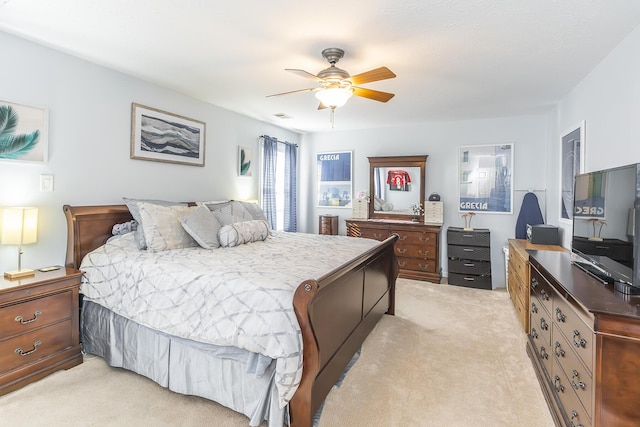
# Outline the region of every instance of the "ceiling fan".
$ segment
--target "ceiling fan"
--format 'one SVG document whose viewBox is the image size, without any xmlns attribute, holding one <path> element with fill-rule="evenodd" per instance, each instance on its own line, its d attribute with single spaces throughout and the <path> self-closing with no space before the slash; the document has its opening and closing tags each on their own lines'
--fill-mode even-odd
<svg viewBox="0 0 640 427">
<path fill-rule="evenodd" d="M 352 95 L 358 96 L 381 102 L 388 102 L 395 94 L 358 87 L 362 84 L 397 77 L 394 73 L 385 66 L 352 76 L 345 70 L 339 68 L 335 65 L 344 55 L 344 50 L 337 48 L 327 48 L 322 51 L 322 56 L 329 62 L 330 66 L 315 75 L 300 69 L 284 69 L 288 71 L 316 82 L 321 86 L 270 95 L 268 97 L 285 95 L 306 92 L 316 92 L 316 97 L 321 101 L 317 109 L 331 108 L 332 112 L 337 108 L 343 106 Z"/>
</svg>

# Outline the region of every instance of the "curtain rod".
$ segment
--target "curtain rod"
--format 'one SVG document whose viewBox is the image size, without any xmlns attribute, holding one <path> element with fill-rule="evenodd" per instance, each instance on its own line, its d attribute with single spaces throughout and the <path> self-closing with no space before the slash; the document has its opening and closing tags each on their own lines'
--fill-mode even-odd
<svg viewBox="0 0 640 427">
<path fill-rule="evenodd" d="M 276 142 L 285 144 L 290 145 L 292 145 L 298 147 L 298 144 L 294 143 L 291 143 L 286 141 L 282 141 L 276 138 L 271 137 L 267 135 L 260 135 L 260 139 L 261 138 L 267 137 L 272 138 L 276 140 Z"/>
</svg>

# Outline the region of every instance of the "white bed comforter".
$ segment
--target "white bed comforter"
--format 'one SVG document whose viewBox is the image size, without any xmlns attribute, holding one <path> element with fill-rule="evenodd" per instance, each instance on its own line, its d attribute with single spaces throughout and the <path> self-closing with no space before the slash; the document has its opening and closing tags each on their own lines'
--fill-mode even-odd
<svg viewBox="0 0 640 427">
<path fill-rule="evenodd" d="M 309 279 L 316 279 L 379 243 L 373 240 L 297 233 L 274 232 L 264 241 L 213 250 L 190 248 L 153 253 L 138 250 L 131 233 L 109 242 L 87 255 L 82 262 L 81 269 L 86 272 L 81 291 L 86 298 L 138 323 L 172 335 L 222 346 L 233 346 L 268 356 L 276 360 L 276 380 L 281 408 L 291 399 L 300 382 L 302 370 L 302 341 L 300 329 L 293 308 L 293 295 L 300 282 Z"/>
</svg>

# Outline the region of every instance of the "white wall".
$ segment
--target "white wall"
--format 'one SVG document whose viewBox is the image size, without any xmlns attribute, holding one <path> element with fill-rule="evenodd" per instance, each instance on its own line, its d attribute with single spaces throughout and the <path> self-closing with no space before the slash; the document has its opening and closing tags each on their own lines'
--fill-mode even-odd
<svg viewBox="0 0 640 427">
<path fill-rule="evenodd" d="M 640 27 L 638 27 L 596 67 L 559 103 L 557 112 L 558 130 L 551 152 L 551 156 L 559 156 L 561 136 L 582 121 L 586 120 L 586 171 L 591 171 L 640 162 L 640 129 L 638 122 L 640 115 Z M 559 166 L 549 170 L 548 181 L 553 190 L 552 207 L 555 219 L 560 217 L 559 198 L 559 183 Z M 570 249 L 571 223 L 562 223 L 563 231 L 563 245 Z"/>
<path fill-rule="evenodd" d="M 515 225 L 523 197 L 527 190 L 545 190 L 547 146 L 552 132 L 549 127 L 554 121 L 554 114 L 546 114 L 471 121 L 427 123 L 406 127 L 398 127 L 361 131 L 319 133 L 306 136 L 301 152 L 302 166 L 301 205 L 307 208 L 300 215 L 300 226 L 311 232 L 318 232 L 318 215 L 327 214 L 339 215 L 340 234 L 346 234 L 345 219 L 351 218 L 351 209 L 327 208 L 316 208 L 317 193 L 315 177 L 315 153 L 338 150 L 352 150 L 354 155 L 353 174 L 353 193 L 369 189 L 369 156 L 387 156 L 428 154 L 425 196 L 435 192 L 439 193 L 445 206 L 445 220 L 442 236 L 441 266 L 447 276 L 446 241 L 446 227 L 465 225 L 457 206 L 457 168 L 458 150 L 460 146 L 514 143 L 514 193 L 513 214 L 478 214 L 473 218 L 473 228 L 488 228 L 491 232 L 493 287 L 505 287 L 503 250 L 508 238 L 515 237 Z M 546 192 L 539 192 L 541 206 L 544 210 Z"/>
<path fill-rule="evenodd" d="M 24 247 L 23 266 L 32 267 L 64 263 L 66 247 L 66 226 L 62 209 L 63 204 L 102 204 L 121 203 L 122 197 L 159 198 L 171 200 L 194 200 L 227 198 L 244 199 L 258 197 L 258 174 L 256 168 L 252 178 L 237 178 L 238 145 L 253 148 L 257 158 L 259 135 L 266 134 L 292 142 L 299 142 L 299 135 L 237 114 L 114 71 L 4 33 L 0 32 L 0 51 L 6 60 L 0 70 L 0 100 L 49 108 L 49 161 L 46 165 L 23 164 L 7 161 L 0 162 L 0 206 L 37 206 L 39 210 L 39 228 L 38 243 Z M 142 104 L 206 122 L 205 168 L 129 159 L 131 102 Z M 17 246 L 0 246 L 0 270 L 5 271 L 17 268 Z M 39 192 L 39 174 L 54 174 L 54 192 Z"/>
</svg>

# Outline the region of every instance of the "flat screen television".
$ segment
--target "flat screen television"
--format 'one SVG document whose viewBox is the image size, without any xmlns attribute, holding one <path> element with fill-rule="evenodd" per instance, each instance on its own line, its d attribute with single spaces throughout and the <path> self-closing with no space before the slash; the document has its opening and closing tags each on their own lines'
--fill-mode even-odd
<svg viewBox="0 0 640 427">
<path fill-rule="evenodd" d="M 640 163 L 577 175 L 574 184 L 574 206 L 572 243 L 572 250 L 577 256 L 572 258 L 575 265 L 586 271 L 603 282 L 613 285 L 614 289 L 625 294 L 640 294 L 640 218 Z"/>
</svg>

